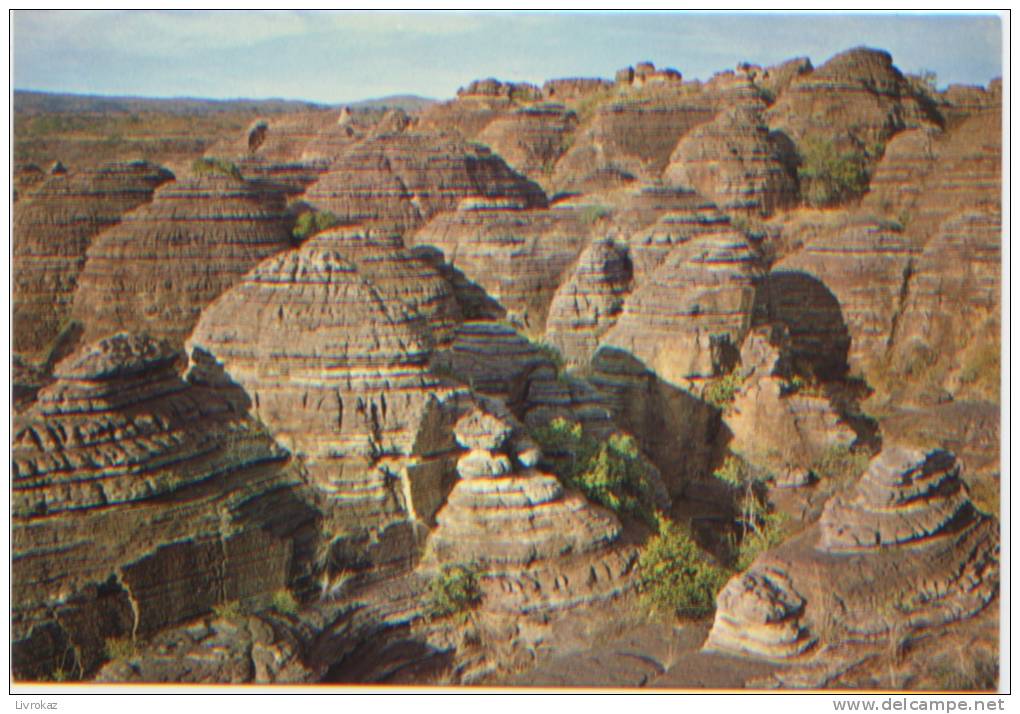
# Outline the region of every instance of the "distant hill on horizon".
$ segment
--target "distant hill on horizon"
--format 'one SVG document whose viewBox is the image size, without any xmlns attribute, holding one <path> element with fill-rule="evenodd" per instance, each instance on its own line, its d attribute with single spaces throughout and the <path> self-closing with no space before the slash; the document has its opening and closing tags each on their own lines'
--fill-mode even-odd
<svg viewBox="0 0 1020 714">
<path fill-rule="evenodd" d="M 417 111 L 437 100 L 411 95 L 400 95 L 331 104 L 272 98 L 268 99 L 212 99 L 189 97 L 174 97 L 166 98 L 56 93 L 31 90 L 14 90 L 13 105 L 16 112 L 30 115 L 48 113 L 131 113 L 155 111 L 184 116 L 206 115 L 221 112 L 246 111 L 257 114 L 273 114 L 300 111 L 323 111 L 343 106 L 359 109 L 374 110 L 385 108 L 398 108 L 411 112 Z"/>
</svg>

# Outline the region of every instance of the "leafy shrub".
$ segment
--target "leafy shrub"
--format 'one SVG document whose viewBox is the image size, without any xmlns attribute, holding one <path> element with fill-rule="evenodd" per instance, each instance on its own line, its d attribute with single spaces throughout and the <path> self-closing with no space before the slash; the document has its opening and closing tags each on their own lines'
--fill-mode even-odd
<svg viewBox="0 0 1020 714">
<path fill-rule="evenodd" d="M 193 162 L 192 167 L 193 173 L 199 176 L 219 175 L 231 177 L 237 180 L 243 180 L 243 177 L 237 165 L 227 160 L 214 157 L 202 157 Z"/>
<path fill-rule="evenodd" d="M 715 378 L 707 383 L 703 391 L 703 397 L 706 402 L 723 411 L 732 403 L 740 389 L 742 381 L 739 375 L 735 371 Z"/>
<path fill-rule="evenodd" d="M 445 617 L 471 609 L 480 602 L 482 595 L 479 587 L 477 570 L 474 566 L 458 564 L 444 566 L 438 574 L 432 578 L 428 585 L 429 598 L 427 608 L 427 612 L 430 617 Z"/>
<path fill-rule="evenodd" d="M 230 622 L 236 622 L 245 617 L 247 613 L 238 600 L 232 600 L 227 602 L 217 604 L 213 606 L 212 610 L 216 618 L 226 620 Z"/>
<path fill-rule="evenodd" d="M 718 479 L 734 487 L 739 488 L 745 486 L 746 476 L 746 465 L 741 459 L 729 453 L 725 459 L 722 465 L 712 473 L 713 477 Z"/>
<path fill-rule="evenodd" d="M 763 511 L 753 522 L 753 527 L 747 528 L 740 539 L 739 543 L 735 545 L 733 567 L 740 572 L 747 570 L 760 554 L 780 544 L 787 537 L 786 526 L 789 517 L 782 513 Z"/>
<path fill-rule="evenodd" d="M 714 609 L 716 595 L 726 582 L 727 574 L 724 570 L 710 563 L 686 531 L 668 519 L 660 516 L 658 533 L 647 542 L 639 557 L 637 568 L 638 591 L 644 604 L 651 609 L 681 617 L 700 617 L 711 614 Z"/>
<path fill-rule="evenodd" d="M 340 219 L 334 213 L 327 211 L 308 211 L 299 216 L 292 231 L 293 238 L 297 241 L 303 241 L 309 237 L 333 227 L 340 223 Z"/>
<path fill-rule="evenodd" d="M 798 171 L 802 194 L 809 204 L 816 206 L 827 206 L 839 204 L 862 194 L 867 190 L 869 178 L 866 155 L 859 151 L 838 152 L 833 143 L 828 140 L 809 139 L 804 143 L 801 154 L 801 164 Z"/>
<path fill-rule="evenodd" d="M 273 593 L 270 603 L 271 607 L 282 614 L 296 615 L 299 607 L 298 603 L 291 592 L 286 589 L 282 589 Z"/>
<path fill-rule="evenodd" d="M 535 429 L 532 434 L 550 461 L 548 466 L 567 486 L 581 491 L 589 500 L 602 505 L 619 514 L 628 514 L 649 520 L 654 509 L 654 491 L 647 466 L 634 439 L 630 435 L 614 434 L 605 441 L 599 442 L 584 434 L 580 424 L 557 418 L 546 426 Z"/>
</svg>

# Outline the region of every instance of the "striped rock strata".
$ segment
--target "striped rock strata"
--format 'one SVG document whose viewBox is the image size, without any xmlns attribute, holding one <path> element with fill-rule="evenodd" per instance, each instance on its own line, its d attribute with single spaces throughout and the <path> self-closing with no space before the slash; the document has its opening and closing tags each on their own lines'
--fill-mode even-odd
<svg viewBox="0 0 1020 714">
<path fill-rule="evenodd" d="M 566 149 L 577 126 L 577 115 L 560 104 L 542 103 L 519 108 L 502 117 L 493 120 L 476 138 L 502 157 L 513 169 L 531 178 L 541 184 L 546 185 L 555 165 Z"/>
<path fill-rule="evenodd" d="M 524 612 L 572 607 L 620 594 L 625 589 L 635 554 L 632 548 L 613 547 L 620 534 L 620 524 L 612 513 L 589 504 L 582 495 L 565 490 L 556 477 L 533 469 L 534 445 L 522 437 L 522 427 L 507 414 L 481 416 L 477 412 L 466 415 L 454 428 L 459 444 L 472 448 L 457 461 L 460 478 L 437 517 L 437 527 L 431 535 L 423 565 L 426 569 L 445 563 L 473 563 L 481 569 L 485 608 Z M 483 444 L 478 442 L 477 422 L 483 418 L 491 426 L 493 438 Z"/>
<path fill-rule="evenodd" d="M 340 154 L 327 171 L 305 194 L 305 199 L 319 209 L 331 211 L 345 223 L 404 233 L 417 229 L 438 213 L 455 209 L 464 198 L 509 199 L 529 208 L 544 207 L 547 203 L 545 195 L 539 186 L 511 170 L 502 159 L 483 147 L 469 144 L 452 133 L 404 132 L 370 137 Z"/>
<path fill-rule="evenodd" d="M 760 105 L 746 105 L 721 112 L 714 120 L 693 130 L 681 139 L 672 154 L 663 176 L 668 184 L 693 188 L 713 201 L 725 212 L 766 216 L 798 203 L 798 189 L 794 169 L 796 155 L 792 143 L 783 135 L 770 132 L 763 119 Z"/>
<path fill-rule="evenodd" d="M 626 247 L 608 239 L 594 241 L 579 257 L 569 278 L 561 284 L 550 304 L 545 336 L 551 344 L 559 350 L 568 364 L 574 366 L 586 365 L 593 355 L 602 336 L 613 326 L 623 307 L 624 301 L 631 289 L 633 270 Z"/>
<path fill-rule="evenodd" d="M 230 177 L 214 175 L 165 185 L 157 192 L 153 202 L 125 216 L 121 223 L 98 236 L 89 249 L 71 315 L 83 324 L 85 341 L 101 338 L 125 329 L 145 331 L 180 344 L 192 330 L 203 308 L 236 283 L 261 260 L 290 246 L 290 233 L 282 196 Z"/>
<path fill-rule="evenodd" d="M 414 234 L 410 241 L 415 245 L 428 245 L 440 250 L 446 263 L 482 289 L 501 306 L 506 317 L 530 332 L 540 333 L 544 330 L 547 312 L 554 293 L 589 240 L 591 228 L 584 221 L 580 212 L 568 208 L 525 210 L 519 203 L 468 200 L 461 202 L 457 211 L 439 215 Z"/>
<path fill-rule="evenodd" d="M 44 350 L 58 335 L 67 322 L 74 294 L 89 246 L 99 233 L 120 221 L 124 214 L 152 199 L 153 193 L 158 186 L 172 179 L 173 175 L 164 169 L 145 162 L 108 164 L 98 168 L 48 177 L 35 187 L 31 194 L 15 205 L 13 227 L 13 349 L 30 354 Z"/>
<path fill-rule="evenodd" d="M 299 478 L 286 462 L 286 456 L 255 422 L 219 389 L 183 381 L 175 370 L 181 356 L 168 345 L 148 338 L 119 334 L 74 353 L 55 367 L 56 381 L 42 390 L 37 404 L 15 421 L 12 460 L 13 669 L 17 678 L 47 676 L 59 669 L 77 676 L 92 671 L 104 655 L 104 639 L 146 635 L 209 611 L 214 604 L 267 595 L 307 577 L 314 527 L 313 511 L 305 502 Z"/>
<path fill-rule="evenodd" d="M 851 495 L 830 500 L 819 523 L 756 559 L 747 574 L 738 576 L 723 591 L 709 644 L 718 648 L 769 658 L 797 656 L 803 648 L 789 644 L 817 639 L 820 646 L 804 654 L 799 661 L 815 666 L 832 657 L 839 658 L 841 649 L 852 643 L 861 648 L 888 648 L 888 637 L 919 632 L 970 617 L 981 611 L 996 595 L 998 588 L 998 539 L 995 525 L 973 508 L 960 483 L 960 467 L 953 455 L 944 451 L 926 453 L 893 446 L 877 455 Z M 742 583 L 782 580 L 785 601 L 804 600 L 803 610 L 787 608 L 784 616 L 769 619 L 769 608 L 759 610 L 751 627 L 742 632 L 733 626 L 755 610 L 761 594 Z M 798 669 L 778 674 L 780 681 L 796 682 Z"/>
<path fill-rule="evenodd" d="M 264 262 L 206 310 L 188 343 L 194 361 L 208 354 L 243 388 L 253 402 L 252 410 L 279 441 L 304 459 L 313 483 L 327 494 L 340 524 L 352 528 L 376 526 L 414 514 L 427 523 L 441 500 L 444 475 L 443 452 L 451 447 L 442 431 L 443 401 L 453 393 L 426 370 L 432 346 L 444 340 L 457 309 L 448 285 L 429 265 L 391 242 L 340 230 L 318 235 L 300 247 Z"/>
</svg>

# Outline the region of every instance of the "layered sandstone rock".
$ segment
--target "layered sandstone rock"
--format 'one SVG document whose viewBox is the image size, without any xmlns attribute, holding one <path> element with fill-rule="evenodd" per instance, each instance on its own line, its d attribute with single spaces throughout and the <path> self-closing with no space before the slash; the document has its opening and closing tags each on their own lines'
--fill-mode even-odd
<svg viewBox="0 0 1020 714">
<path fill-rule="evenodd" d="M 939 119 L 932 106 L 917 96 L 912 86 L 893 65 L 891 56 L 886 52 L 865 48 L 855 48 L 839 54 L 812 71 L 801 74 L 788 85 L 767 113 L 769 127 L 785 132 L 800 145 L 806 140 L 815 139 L 833 141 L 838 150 L 865 149 L 884 144 L 891 136 L 905 128 L 939 124 Z"/>
<path fill-rule="evenodd" d="M 798 199 L 798 189 L 793 168 L 796 158 L 792 143 L 782 135 L 771 133 L 765 124 L 759 109 L 751 105 L 721 112 L 716 119 L 693 130 L 681 139 L 672 154 L 663 179 L 670 184 L 695 189 L 715 202 L 723 211 L 767 216 L 776 211 L 794 205 Z"/>
<path fill-rule="evenodd" d="M 808 663 L 815 668 L 827 662 L 840 662 L 842 649 L 853 643 L 862 649 L 886 647 L 889 637 L 901 637 L 969 618 L 981 610 L 996 596 L 998 585 L 998 538 L 993 522 L 973 509 L 959 481 L 960 467 L 953 455 L 940 450 L 926 454 L 893 446 L 877 456 L 851 495 L 835 497 L 827 504 L 820 523 L 758 558 L 743 577 L 744 582 L 783 579 L 783 590 L 803 599 L 804 607 L 797 626 L 807 629 L 809 639 L 818 638 L 821 647 L 811 651 Z M 798 648 L 777 650 L 772 644 L 790 640 L 774 628 L 769 638 L 735 637 L 732 623 L 741 622 L 743 613 L 755 610 L 761 598 L 755 588 L 746 588 L 734 581 L 726 587 L 709 642 L 717 647 L 768 657 L 797 655 Z M 826 681 L 823 674 L 796 669 L 778 675 L 780 683 Z"/>
<path fill-rule="evenodd" d="M 40 183 L 29 197 L 18 202 L 15 208 L 13 226 L 13 348 L 19 352 L 35 353 L 48 347 L 67 324 L 74 294 L 89 246 L 99 233 L 120 221 L 123 215 L 135 208 L 150 201 L 156 188 L 174 176 L 160 167 L 144 162 L 107 164 L 95 169 L 51 176 Z"/>
<path fill-rule="evenodd" d="M 83 348 L 57 365 L 55 382 L 42 390 L 37 404 L 16 420 L 13 442 L 12 481 L 13 494 L 14 670 L 18 677 L 41 676 L 59 669 L 79 675 L 91 671 L 102 657 L 105 639 L 149 634 L 208 611 L 214 604 L 266 595 L 296 582 L 295 578 L 308 572 L 314 514 L 302 495 L 300 481 L 286 463 L 286 455 L 234 401 L 218 389 L 182 381 L 175 369 L 181 356 L 168 345 L 145 337 L 120 334 Z"/>
<path fill-rule="evenodd" d="M 758 318 L 767 313 L 767 322 L 779 322 L 789 327 L 794 350 L 803 364 L 821 377 L 837 377 L 846 369 L 840 362 L 845 358 L 851 368 L 863 369 L 867 373 L 882 364 L 898 329 L 915 264 L 916 249 L 912 241 L 895 224 L 858 220 L 836 230 L 827 230 L 801 250 L 779 261 L 759 290 Z"/>
<path fill-rule="evenodd" d="M 460 203 L 457 211 L 439 215 L 410 238 L 412 244 L 431 246 L 440 250 L 446 263 L 480 288 L 502 307 L 504 315 L 530 332 L 541 333 L 544 328 L 549 305 L 556 290 L 588 241 L 591 230 L 581 212 L 567 208 L 526 210 L 518 203 L 467 200 Z"/>
<path fill-rule="evenodd" d="M 544 98 L 560 101 L 581 99 L 611 89 L 613 85 L 611 81 L 599 78 L 565 78 L 549 80 L 543 84 L 542 90 Z"/>
<path fill-rule="evenodd" d="M 450 442 L 442 429 L 445 399 L 452 393 L 426 370 L 431 347 L 444 339 L 456 307 L 446 282 L 425 262 L 387 242 L 343 231 L 320 234 L 299 248 L 266 261 L 206 310 L 188 343 L 198 367 L 203 354 L 218 362 L 252 399 L 252 410 L 280 442 L 303 457 L 314 484 L 328 495 L 340 527 L 356 531 L 415 516 L 427 523 L 441 499 L 445 475 L 443 455 Z"/>
<path fill-rule="evenodd" d="M 596 240 L 582 253 L 574 267 L 571 276 L 560 286 L 551 302 L 546 328 L 546 336 L 550 343 L 559 350 L 568 364 L 575 366 L 588 364 L 603 334 L 614 325 L 632 285 L 633 269 L 626 248 L 610 239 Z"/>
<path fill-rule="evenodd" d="M 542 184 L 547 183 L 556 163 L 568 147 L 577 125 L 576 114 L 560 104 L 542 103 L 519 108 L 491 122 L 476 137 L 478 141 L 487 145 L 498 154 L 515 170 Z"/>
<path fill-rule="evenodd" d="M 84 325 L 84 338 L 87 342 L 125 329 L 142 330 L 180 344 L 196 324 L 200 311 L 263 259 L 289 247 L 291 238 L 282 195 L 227 176 L 212 175 L 163 186 L 151 203 L 125 216 L 121 223 L 98 236 L 90 246 L 74 302 L 72 317 Z"/>
<path fill-rule="evenodd" d="M 647 281 L 639 283 L 626 302 L 622 313 L 614 326 L 603 339 L 603 344 L 628 351 L 655 371 L 662 379 L 677 384 L 686 378 L 710 376 L 718 371 L 722 357 L 720 350 L 734 349 L 741 343 L 750 325 L 755 292 L 753 277 L 755 259 L 744 237 L 733 231 L 693 239 L 674 248 Z"/>
<path fill-rule="evenodd" d="M 306 200 L 318 208 L 332 212 L 344 223 L 406 233 L 418 228 L 438 213 L 455 209 L 464 198 L 508 199 L 528 208 L 545 207 L 547 200 L 541 188 L 513 171 L 498 157 L 485 148 L 470 144 L 452 134 L 416 132 L 374 136 L 353 146 L 334 161 L 327 172 L 305 194 Z"/>
<path fill-rule="evenodd" d="M 620 536 L 620 524 L 611 513 L 591 505 L 580 494 L 566 491 L 556 478 L 520 463 L 520 453 L 535 449 L 527 439 L 521 441 L 522 427 L 507 414 L 499 416 L 474 412 L 465 416 L 454 428 L 458 443 L 470 450 L 458 460 L 459 480 L 436 518 L 438 526 L 430 537 L 424 567 L 447 563 L 473 563 L 483 571 L 484 606 L 494 609 L 524 612 L 572 607 L 617 595 L 628 586 L 625 576 L 630 571 L 635 553 L 631 549 L 611 547 Z M 487 426 L 488 439 L 480 439 L 480 422 Z"/>
</svg>

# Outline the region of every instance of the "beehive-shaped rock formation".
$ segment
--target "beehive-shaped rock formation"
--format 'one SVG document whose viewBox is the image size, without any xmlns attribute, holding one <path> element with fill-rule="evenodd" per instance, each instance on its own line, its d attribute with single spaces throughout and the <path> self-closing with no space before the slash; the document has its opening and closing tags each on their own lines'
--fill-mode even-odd
<svg viewBox="0 0 1020 714">
<path fill-rule="evenodd" d="M 814 70 L 798 75 L 785 89 L 767 113 L 770 128 L 783 131 L 799 144 L 809 139 L 832 140 L 840 151 L 852 148 L 864 149 L 883 144 L 894 134 L 904 128 L 939 124 L 939 119 L 931 106 L 919 99 L 911 85 L 893 65 L 891 56 L 886 52 L 861 47 L 838 54 Z"/>
<path fill-rule="evenodd" d="M 14 669 L 18 677 L 44 676 L 58 669 L 88 673 L 103 655 L 104 639 L 147 634 L 206 612 L 216 603 L 267 595 L 293 583 L 308 565 L 314 517 L 301 494 L 299 480 L 286 463 L 286 455 L 236 403 L 215 388 L 184 382 L 174 369 L 181 356 L 168 345 L 145 337 L 119 334 L 74 353 L 56 366 L 56 381 L 41 391 L 38 403 L 15 421 L 12 458 L 14 603 L 13 624 Z"/>
<path fill-rule="evenodd" d="M 633 552 L 610 547 L 620 536 L 620 525 L 614 514 L 589 504 L 579 493 L 566 491 L 556 477 L 532 468 L 539 457 L 532 442 L 522 438 L 522 427 L 493 405 L 466 414 L 454 428 L 458 444 L 470 450 L 459 458 L 457 469 L 460 478 L 436 518 L 438 525 L 430 537 L 424 567 L 447 563 L 473 563 L 483 571 L 483 588 L 497 596 L 490 598 L 493 608 L 514 611 L 562 608 L 616 595 L 623 589 Z"/>
<path fill-rule="evenodd" d="M 569 145 L 571 135 L 577 126 L 577 115 L 560 104 L 544 103 L 522 107 L 492 121 L 477 136 L 477 140 L 487 145 L 498 154 L 515 170 L 544 185 L 548 182 L 556 163 Z"/>
<path fill-rule="evenodd" d="M 455 209 L 464 198 L 510 199 L 527 208 L 544 207 L 547 203 L 545 195 L 539 186 L 511 170 L 503 160 L 483 147 L 468 144 L 456 135 L 446 133 L 405 132 L 371 137 L 353 146 L 338 157 L 323 176 L 305 194 L 306 200 L 318 208 L 334 213 L 342 222 L 404 233 L 420 227 L 438 213 Z"/>
<path fill-rule="evenodd" d="M 83 324 L 85 342 L 127 329 L 145 331 L 180 344 L 194 326 L 202 310 L 262 260 L 290 246 L 291 239 L 282 196 L 228 176 L 212 175 L 163 186 L 151 203 L 125 216 L 121 223 L 97 237 L 89 249 L 71 315 Z"/>
<path fill-rule="evenodd" d="M 953 455 L 945 451 L 923 452 L 891 446 L 874 458 L 851 495 L 830 499 L 818 524 L 758 557 L 746 575 L 738 576 L 723 591 L 709 643 L 715 647 L 772 658 L 799 654 L 800 648 L 774 647 L 791 639 L 778 636 L 793 629 L 768 628 L 772 634 L 764 646 L 751 634 L 739 637 L 732 626 L 757 608 L 760 594 L 739 584 L 765 580 L 784 583 L 782 589 L 804 602 L 797 627 L 807 629 L 796 641 L 817 638 L 820 646 L 807 654 L 816 665 L 839 655 L 849 642 L 861 647 L 888 648 L 888 638 L 897 633 L 901 636 L 972 617 L 995 597 L 998 587 L 998 538 L 994 523 L 974 509 L 960 483 L 960 467 Z M 797 615 L 788 608 L 784 619 Z M 756 617 L 759 626 L 770 620 Z"/>
<path fill-rule="evenodd" d="M 766 216 L 797 203 L 798 189 L 794 174 L 795 152 L 791 142 L 782 135 L 770 133 L 762 118 L 760 106 L 749 105 L 723 111 L 712 121 L 696 128 L 681 139 L 672 154 L 663 179 L 673 185 L 693 188 L 715 202 L 723 211 Z"/>
<path fill-rule="evenodd" d="M 98 168 L 48 177 L 35 188 L 30 197 L 18 202 L 14 211 L 13 234 L 13 349 L 30 354 L 47 348 L 66 324 L 80 273 L 85 262 L 86 252 L 96 235 L 119 221 L 124 214 L 149 201 L 157 187 L 173 178 L 171 173 L 153 164 L 138 162 L 104 165 Z"/>
<path fill-rule="evenodd" d="M 751 323 L 751 312 L 754 299 L 753 271 L 754 257 L 744 237 L 734 231 L 694 239 L 675 248 L 647 280 L 639 283 L 626 302 L 622 313 L 614 326 L 603 339 L 603 344 L 628 351 L 658 373 L 664 379 L 675 384 L 688 377 L 711 376 L 719 363 L 718 350 L 728 344 L 734 348 L 741 343 Z"/>
<path fill-rule="evenodd" d="M 594 353 L 603 334 L 614 325 L 632 285 L 633 269 L 626 248 L 610 239 L 602 239 L 594 242 L 581 254 L 570 276 L 558 289 L 551 303 L 546 328 L 546 336 L 550 343 L 559 350 L 569 365 L 586 365 Z"/>
<path fill-rule="evenodd" d="M 491 201 L 465 200 L 457 211 L 438 215 L 410 239 L 416 245 L 428 245 L 440 250 L 446 263 L 481 288 L 504 309 L 507 317 L 534 332 L 542 332 L 552 296 L 587 243 L 591 230 L 577 210 L 565 209 L 523 210 L 520 204 Z"/>
<path fill-rule="evenodd" d="M 304 458 L 315 485 L 328 494 L 347 527 L 371 526 L 405 515 L 417 506 L 404 502 L 403 485 L 414 494 L 420 493 L 415 478 L 427 479 L 437 491 L 443 474 L 425 465 L 402 483 L 397 475 L 414 459 L 425 461 L 448 447 L 437 423 L 441 420 L 439 397 L 451 392 L 426 370 L 431 347 L 442 339 L 456 310 L 448 285 L 425 263 L 387 241 L 341 231 L 322 233 L 298 248 L 266 261 L 207 309 L 187 344 L 199 368 L 202 354 L 210 355 L 243 388 L 253 402 L 252 410 L 282 444 Z M 418 502 L 424 521 L 432 514 Z M 435 509 L 435 493 L 425 495 Z"/>
</svg>

